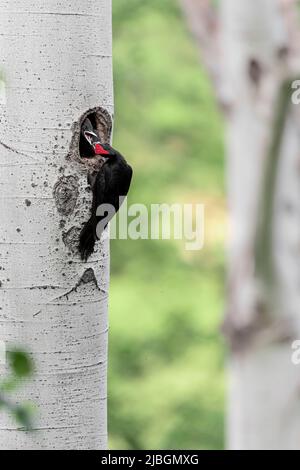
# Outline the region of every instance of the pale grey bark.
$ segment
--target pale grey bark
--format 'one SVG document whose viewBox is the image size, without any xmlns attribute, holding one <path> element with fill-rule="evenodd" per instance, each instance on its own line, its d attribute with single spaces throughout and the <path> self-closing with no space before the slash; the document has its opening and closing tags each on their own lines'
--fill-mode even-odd
<svg viewBox="0 0 300 470">
<path fill-rule="evenodd" d="M 299 261 L 300 249 L 300 183 L 299 179 L 300 117 L 299 107 L 290 105 L 285 121 L 275 188 L 273 217 L 271 221 L 272 236 L 269 240 L 274 267 L 274 284 L 270 287 L 267 280 L 260 276 L 256 251 L 259 217 L 261 212 L 263 188 L 271 144 L 275 134 L 276 106 L 282 82 L 299 74 L 299 34 L 296 17 L 296 2 L 292 0 L 222 0 L 220 4 L 219 23 L 220 54 L 215 56 L 219 88 L 217 93 L 225 111 L 227 126 L 227 172 L 230 216 L 231 224 L 229 250 L 229 281 L 228 306 L 224 329 L 232 347 L 232 352 L 229 363 L 229 401 L 227 435 L 228 447 L 232 449 L 300 449 L 300 420 L 299 371 L 291 361 L 293 340 L 300 338 L 300 265 Z M 203 4 L 210 3 L 205 1 L 181 0 L 184 6 Z"/>
<path fill-rule="evenodd" d="M 108 268 L 109 257 L 107 240 L 98 244 L 98 249 L 86 265 L 81 261 L 76 248 L 80 227 L 88 218 L 92 195 L 87 186 L 87 168 L 78 161 L 76 138 L 80 119 L 89 110 L 100 106 L 109 112 L 99 113 L 99 127 L 104 138 L 108 139 L 111 128 L 110 117 L 113 113 L 111 26 L 111 4 L 109 0 L 88 1 L 75 0 L 71 2 L 26 0 L 17 3 L 9 0 L 0 0 L 0 62 L 6 86 L 5 97 L 0 103 L 0 281 L 0 339 L 4 341 L 8 349 L 16 345 L 24 347 L 31 353 L 36 365 L 36 374 L 13 399 L 18 400 L 31 400 L 39 406 L 34 432 L 29 433 L 19 428 L 11 418 L 0 413 L 0 449 L 104 449 L 107 445 L 106 398 Z"/>
<path fill-rule="evenodd" d="M 214 83 L 216 93 L 218 93 L 220 84 L 219 66 L 218 59 L 220 51 L 220 44 L 219 39 L 220 29 L 219 18 L 212 4 L 211 0 L 179 0 L 191 31 L 193 34 L 200 48 L 201 54 L 201 60 L 204 64 L 210 76 Z"/>
</svg>

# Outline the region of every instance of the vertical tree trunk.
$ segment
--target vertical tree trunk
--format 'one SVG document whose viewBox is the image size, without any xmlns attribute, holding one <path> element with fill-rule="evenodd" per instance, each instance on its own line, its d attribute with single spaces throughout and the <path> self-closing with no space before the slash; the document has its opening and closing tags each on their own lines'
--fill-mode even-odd
<svg viewBox="0 0 300 470">
<path fill-rule="evenodd" d="M 266 222 L 272 225 L 266 228 L 270 235 L 268 240 L 263 242 L 265 251 L 270 251 L 273 262 L 275 284 L 271 292 L 266 289 L 268 281 L 260 270 L 265 253 L 261 251 L 256 254 L 256 244 L 262 242 L 256 237 L 266 237 L 267 233 L 259 234 L 259 221 L 260 213 L 272 188 L 263 186 L 266 182 L 266 173 L 276 150 L 273 143 L 280 131 L 276 126 L 279 110 L 276 103 L 282 81 L 292 73 L 288 60 L 291 48 L 281 2 L 276 0 L 222 0 L 225 88 L 230 111 L 228 115 L 228 176 L 229 202 L 232 226 L 230 245 L 229 286 L 229 308 L 225 326 L 233 348 L 230 363 L 230 383 L 228 421 L 228 446 L 232 449 L 300 449 L 299 379 L 297 370 L 291 361 L 291 342 L 300 336 L 299 325 L 300 293 L 299 288 L 300 265 L 299 260 L 300 227 L 299 144 L 299 111 L 288 104 L 286 117 L 281 116 L 282 138 L 279 142 L 279 166 L 276 172 L 272 217 Z"/>
<path fill-rule="evenodd" d="M 26 0 L 17 3 L 10 0 L 0 0 L 0 62 L 6 86 L 5 97 L 0 103 L 0 211 L 1 215 L 0 234 L 0 339 L 5 341 L 7 349 L 19 344 L 31 353 L 36 365 L 36 374 L 13 399 L 33 400 L 39 407 L 34 433 L 19 428 L 11 418 L 0 414 L 0 449 L 105 449 L 107 444 L 106 411 L 107 321 L 108 273 L 109 258 L 107 241 L 100 242 L 98 252 L 86 264 L 81 261 L 77 250 L 78 236 L 81 226 L 88 218 L 92 196 L 87 183 L 87 168 L 80 160 L 78 152 L 79 127 L 83 117 L 92 112 L 103 138 L 109 140 L 113 107 L 111 37 L 111 2 L 107 0 L 91 1 L 74 0 L 70 2 Z"/>
<path fill-rule="evenodd" d="M 292 0 L 222 0 L 219 21 L 211 21 L 212 8 L 208 0 L 181 0 L 189 22 L 201 47 L 211 51 L 211 43 L 207 46 L 209 34 L 212 42 L 217 40 L 220 56 L 215 55 L 215 66 L 208 62 L 227 121 L 227 171 L 231 225 L 229 260 L 229 288 L 228 309 L 224 329 L 231 345 L 228 423 L 228 448 L 233 449 L 300 449 L 300 415 L 299 372 L 291 362 L 292 340 L 300 338 L 300 291 L 299 287 L 300 271 L 299 255 L 300 237 L 300 189 L 299 174 L 300 122 L 299 107 L 291 105 L 289 100 L 281 110 L 285 115 L 279 115 L 278 103 L 282 82 L 299 70 L 298 31 L 295 31 L 296 2 Z M 273 284 L 270 290 L 264 264 L 271 255 Z M 269 170 L 275 173 L 271 186 L 265 186 L 271 180 L 265 176 Z M 272 188 L 274 198 L 266 211 Z M 260 217 L 266 229 L 260 234 Z M 278 153 L 278 167 L 274 157 Z M 203 30 L 208 33 L 203 41 Z"/>
</svg>

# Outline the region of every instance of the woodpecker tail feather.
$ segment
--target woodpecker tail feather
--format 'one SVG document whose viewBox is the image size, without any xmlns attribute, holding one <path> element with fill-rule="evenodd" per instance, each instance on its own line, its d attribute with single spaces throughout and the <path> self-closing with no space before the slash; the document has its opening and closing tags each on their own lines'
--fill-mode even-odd
<svg viewBox="0 0 300 470">
<path fill-rule="evenodd" d="M 96 226 L 96 224 L 95 220 L 92 216 L 87 223 L 85 225 L 82 230 L 80 236 L 79 249 L 81 256 L 82 261 L 87 261 L 89 257 L 90 257 L 94 250 L 95 243 L 97 239 L 95 230 Z"/>
</svg>

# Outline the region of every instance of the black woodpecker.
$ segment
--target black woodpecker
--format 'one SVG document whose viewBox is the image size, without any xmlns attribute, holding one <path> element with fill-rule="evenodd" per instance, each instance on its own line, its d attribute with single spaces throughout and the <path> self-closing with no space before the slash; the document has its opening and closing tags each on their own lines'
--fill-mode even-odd
<svg viewBox="0 0 300 470">
<path fill-rule="evenodd" d="M 131 167 L 120 153 L 107 144 L 102 144 L 97 131 L 93 127 L 90 120 L 86 119 L 82 126 L 80 141 L 80 153 L 83 158 L 95 158 L 96 155 L 104 159 L 104 163 L 94 178 L 89 179 L 92 189 L 93 195 L 93 199 L 90 219 L 84 226 L 81 232 L 80 237 L 79 249 L 82 260 L 87 261 L 91 254 L 93 253 L 96 240 L 100 238 L 103 231 L 106 227 L 108 223 L 118 211 L 129 190 L 133 172 Z"/>
</svg>

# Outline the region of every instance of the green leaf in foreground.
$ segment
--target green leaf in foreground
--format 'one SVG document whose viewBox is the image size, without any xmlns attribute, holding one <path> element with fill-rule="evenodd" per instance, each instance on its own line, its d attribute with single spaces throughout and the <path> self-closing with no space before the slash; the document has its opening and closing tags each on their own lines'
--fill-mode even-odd
<svg viewBox="0 0 300 470">
<path fill-rule="evenodd" d="M 33 427 L 33 419 L 35 412 L 35 408 L 32 403 L 28 402 L 29 403 L 23 403 L 22 405 L 14 407 L 15 408 L 11 411 L 15 417 L 17 422 L 28 430 L 31 430 Z"/>
<path fill-rule="evenodd" d="M 21 351 L 16 350 L 14 351 L 10 351 L 7 353 L 10 363 L 12 371 L 15 373 L 18 378 L 22 378 L 27 377 L 31 375 L 33 371 L 33 364 L 29 356 L 25 353 Z"/>
</svg>

